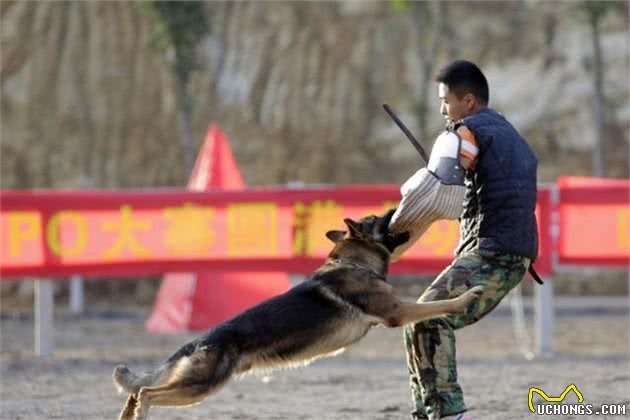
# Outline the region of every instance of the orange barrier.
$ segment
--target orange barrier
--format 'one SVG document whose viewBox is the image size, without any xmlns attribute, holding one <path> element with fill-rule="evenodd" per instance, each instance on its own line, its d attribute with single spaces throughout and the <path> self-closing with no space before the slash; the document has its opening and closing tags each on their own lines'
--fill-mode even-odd
<svg viewBox="0 0 630 420">
<path fill-rule="evenodd" d="M 557 182 L 559 193 L 559 221 L 558 260 L 559 264 L 574 265 L 616 266 L 627 267 L 630 259 L 630 181 L 626 179 L 613 179 L 570 177 L 560 177 Z"/>
<path fill-rule="evenodd" d="M 324 235 L 325 230 L 343 228 L 343 217 L 359 218 L 371 213 L 379 213 L 396 205 L 399 195 L 398 186 L 343 186 L 334 188 L 221 190 L 205 192 L 159 191 L 0 191 L 0 279 L 29 275 L 52 277 L 75 274 L 130 275 L 214 270 L 308 273 L 320 264 L 331 247 Z M 630 250 L 629 211 L 630 185 L 628 180 L 603 180 L 563 178 L 558 181 L 558 195 L 553 187 L 539 189 L 537 214 L 540 239 L 539 257 L 535 265 L 538 272 L 549 281 L 554 270 L 552 254 L 557 255 L 560 264 L 628 267 Z M 435 274 L 450 263 L 458 238 L 457 223 L 444 221 L 434 224 L 401 261 L 392 265 L 391 273 Z M 223 310 L 211 313 L 214 318 L 203 319 L 204 326 L 196 322 L 202 317 L 180 317 L 189 308 L 198 305 L 199 294 L 176 296 L 169 306 L 160 307 L 160 322 L 169 322 L 169 331 L 204 328 L 207 323 L 215 323 Z M 538 352 L 552 351 L 553 301 L 551 283 L 537 287 L 536 331 Z M 36 343 L 38 355 L 52 353 L 49 333 L 52 329 L 52 289 L 49 281 L 40 281 Z M 249 280 L 246 284 L 231 281 L 229 287 L 212 288 L 217 300 L 234 301 L 234 293 L 244 288 L 253 295 L 260 292 Z M 555 242 L 550 234 L 555 226 L 559 237 Z M 184 285 L 176 290 L 185 294 L 187 289 Z"/>
<path fill-rule="evenodd" d="M 359 218 L 372 213 L 378 214 L 396 205 L 400 195 L 397 186 L 370 185 L 302 189 L 272 188 L 199 192 L 165 191 L 3 191 L 0 215 L 0 274 L 4 277 L 25 275 L 64 276 L 76 273 L 87 275 L 125 275 L 154 274 L 177 271 L 222 270 L 282 271 L 293 273 L 308 273 L 320 264 L 332 245 L 323 234 L 330 229 L 343 229 L 343 217 Z M 437 273 L 449 263 L 458 240 L 458 226 L 456 222 L 443 221 L 434 224 L 402 260 L 392 266 L 391 273 Z M 543 275 L 550 271 L 551 245 L 548 240 L 550 207 L 549 190 L 541 190 L 539 194 L 539 227 L 541 234 L 541 250 L 537 268 Z"/>
</svg>

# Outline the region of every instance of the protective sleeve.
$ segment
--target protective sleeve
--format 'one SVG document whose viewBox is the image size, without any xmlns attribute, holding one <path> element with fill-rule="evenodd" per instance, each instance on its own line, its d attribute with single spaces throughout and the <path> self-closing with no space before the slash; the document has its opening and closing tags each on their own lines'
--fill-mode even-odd
<svg viewBox="0 0 630 420">
<path fill-rule="evenodd" d="M 466 187 L 458 185 L 448 185 L 441 183 L 439 179 L 426 168 L 422 168 L 406 181 L 401 188 L 402 199 L 389 225 L 390 232 L 396 233 L 408 231 L 410 235 L 410 240 L 395 249 L 391 259 L 395 261 L 421 237 L 434 221 L 445 219 L 456 219 L 461 215 Z"/>
</svg>

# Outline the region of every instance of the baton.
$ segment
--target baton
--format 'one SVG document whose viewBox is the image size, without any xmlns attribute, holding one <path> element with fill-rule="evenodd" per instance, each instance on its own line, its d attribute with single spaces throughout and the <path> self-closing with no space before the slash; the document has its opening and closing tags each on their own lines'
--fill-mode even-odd
<svg viewBox="0 0 630 420">
<path fill-rule="evenodd" d="M 382 104 L 383 108 L 407 137 L 417 151 L 419 153 L 425 164 L 428 164 L 428 158 L 426 153 L 424 149 L 404 124 L 387 104 Z"/>
</svg>

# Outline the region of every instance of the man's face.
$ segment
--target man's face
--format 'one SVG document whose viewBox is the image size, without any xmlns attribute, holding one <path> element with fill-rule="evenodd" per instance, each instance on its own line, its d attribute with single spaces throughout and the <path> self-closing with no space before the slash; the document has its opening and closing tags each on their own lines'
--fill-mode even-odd
<svg viewBox="0 0 630 420">
<path fill-rule="evenodd" d="M 465 94 L 460 100 L 455 93 L 449 90 L 448 86 L 443 83 L 439 83 L 438 88 L 440 103 L 440 112 L 448 122 L 454 122 L 472 114 L 476 107 L 476 98 L 471 94 Z"/>
</svg>

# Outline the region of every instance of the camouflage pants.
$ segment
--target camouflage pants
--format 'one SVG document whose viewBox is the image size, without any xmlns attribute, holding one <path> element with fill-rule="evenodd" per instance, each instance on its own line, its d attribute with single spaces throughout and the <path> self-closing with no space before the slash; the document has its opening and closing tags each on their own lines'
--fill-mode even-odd
<svg viewBox="0 0 630 420">
<path fill-rule="evenodd" d="M 424 321 L 405 327 L 404 334 L 412 395 L 415 406 L 414 415 L 419 418 L 436 419 L 466 411 L 462 390 L 457 380 L 455 341 L 454 330 L 474 323 L 493 310 L 507 293 L 521 281 L 529 265 L 529 260 L 513 255 L 500 255 L 490 251 L 478 249 L 459 257 L 441 273 L 417 301 L 434 301 L 454 297 L 475 286 L 484 286 L 483 294 L 464 315 L 451 315 Z"/>
</svg>

